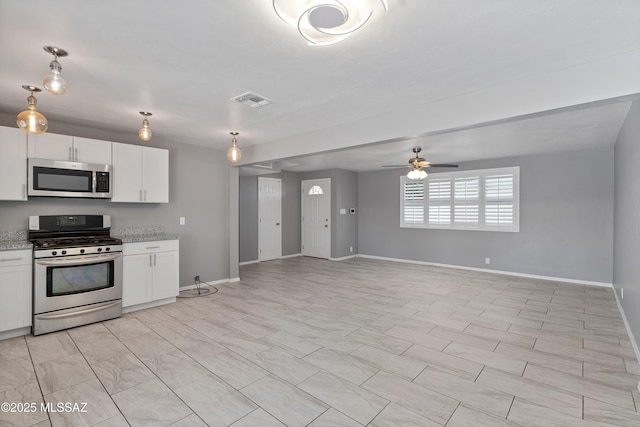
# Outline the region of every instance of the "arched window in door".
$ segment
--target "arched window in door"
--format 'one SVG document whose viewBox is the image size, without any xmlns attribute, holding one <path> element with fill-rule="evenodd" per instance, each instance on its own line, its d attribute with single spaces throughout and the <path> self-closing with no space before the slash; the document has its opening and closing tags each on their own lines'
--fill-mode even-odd
<svg viewBox="0 0 640 427">
<path fill-rule="evenodd" d="M 310 195 L 322 195 L 323 193 L 323 191 L 321 187 L 317 185 L 313 185 L 315 186 L 311 187 L 308 193 Z"/>
</svg>

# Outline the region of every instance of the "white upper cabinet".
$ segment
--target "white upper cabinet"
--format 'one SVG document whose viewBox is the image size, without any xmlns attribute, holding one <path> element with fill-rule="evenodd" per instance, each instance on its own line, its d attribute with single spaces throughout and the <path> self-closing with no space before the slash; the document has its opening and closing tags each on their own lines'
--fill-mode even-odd
<svg viewBox="0 0 640 427">
<path fill-rule="evenodd" d="M 112 202 L 162 203 L 169 203 L 169 177 L 168 150 L 127 144 L 113 143 L 113 181 Z"/>
<path fill-rule="evenodd" d="M 45 133 L 37 135 L 28 135 L 28 156 L 32 158 L 37 158 L 99 164 L 111 164 L 111 142 L 99 140 L 56 134 Z"/>
<path fill-rule="evenodd" d="M 0 127 L 0 171 L 1 175 L 0 184 L 0 200 L 10 200 L 27 201 L 27 134 L 23 131 L 17 128 L 5 127 Z"/>
</svg>

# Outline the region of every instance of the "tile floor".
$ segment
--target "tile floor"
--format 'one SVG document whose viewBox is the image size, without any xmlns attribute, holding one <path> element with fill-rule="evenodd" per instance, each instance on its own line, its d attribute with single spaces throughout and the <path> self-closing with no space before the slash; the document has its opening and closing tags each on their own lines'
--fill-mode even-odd
<svg viewBox="0 0 640 427">
<path fill-rule="evenodd" d="M 246 266 L 241 269 L 242 282 L 221 286 L 218 294 L 127 314 L 122 318 L 37 337 L 29 336 L 0 341 L 0 402 L 47 404 L 87 402 L 85 412 L 0 412 L 0 425 L 199 426 L 390 426 L 639 426 L 640 370 L 610 289 L 430 267 L 359 259 L 336 262 L 301 257 Z"/>
</svg>

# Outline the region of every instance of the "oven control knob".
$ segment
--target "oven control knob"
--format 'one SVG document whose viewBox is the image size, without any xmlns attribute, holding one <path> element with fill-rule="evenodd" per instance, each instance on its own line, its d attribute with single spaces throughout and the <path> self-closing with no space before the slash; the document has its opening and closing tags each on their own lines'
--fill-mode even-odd
<svg viewBox="0 0 640 427">
<path fill-rule="evenodd" d="M 52 255 L 55 256 L 57 255 L 57 251 L 52 251 Z"/>
<path fill-rule="evenodd" d="M 62 255 L 66 255 L 67 251 L 66 250 L 62 250 L 61 253 Z"/>
<path fill-rule="evenodd" d="M 80 249 L 80 253 L 82 254 L 85 253 L 85 249 Z"/>
<path fill-rule="evenodd" d="M 110 247 L 107 247 L 106 250 L 107 252 L 110 251 Z"/>
<path fill-rule="evenodd" d="M 98 248 L 97 251 L 100 252 L 102 251 L 102 248 Z"/>
</svg>

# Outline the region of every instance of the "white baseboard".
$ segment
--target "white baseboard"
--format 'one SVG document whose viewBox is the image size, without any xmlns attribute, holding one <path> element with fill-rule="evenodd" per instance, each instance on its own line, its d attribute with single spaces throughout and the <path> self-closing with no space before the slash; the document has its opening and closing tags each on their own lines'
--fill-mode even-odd
<svg viewBox="0 0 640 427">
<path fill-rule="evenodd" d="M 239 263 L 239 266 L 249 265 L 252 264 L 259 263 L 262 261 L 258 259 L 257 259 L 255 260 L 254 260 L 242 262 Z M 279 257 L 278 259 L 284 259 L 302 256 L 302 254 L 300 253 L 295 253 L 297 254 L 284 255 Z"/>
<path fill-rule="evenodd" d="M 239 266 L 242 266 L 252 264 L 258 263 L 261 261 L 257 260 L 252 260 L 250 261 L 241 262 L 240 261 Z"/>
<path fill-rule="evenodd" d="M 384 257 L 360 254 L 356 256 L 363 258 L 414 264 L 466 270 L 497 274 L 537 279 L 544 280 L 561 282 L 612 288 L 613 287 L 612 283 L 600 282 L 574 279 L 531 274 L 508 271 L 488 269 L 464 266 L 438 263 Z"/>
<path fill-rule="evenodd" d="M 159 306 L 176 302 L 176 297 L 171 297 L 163 299 L 149 302 L 131 306 L 123 307 L 122 312 L 123 314 L 140 310 Z"/>
<path fill-rule="evenodd" d="M 296 257 L 302 256 L 302 253 L 295 253 L 297 254 L 284 255 L 280 257 L 280 259 L 284 259 Z"/>
<path fill-rule="evenodd" d="M 351 255 L 347 256 L 338 258 L 329 258 L 330 261 L 341 261 L 354 258 L 358 256 L 356 255 Z"/>
<path fill-rule="evenodd" d="M 229 283 L 238 282 L 241 280 L 240 277 L 234 277 L 236 278 L 232 278 L 228 280 Z"/>
<path fill-rule="evenodd" d="M 29 335 L 31 334 L 31 327 L 29 326 L 27 327 L 26 327 L 0 332 L 0 341 L 3 340 L 20 336 Z"/>
</svg>

